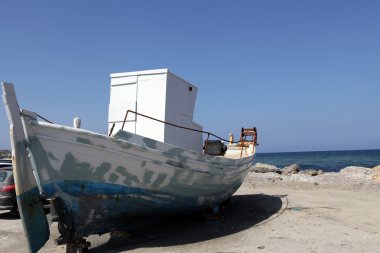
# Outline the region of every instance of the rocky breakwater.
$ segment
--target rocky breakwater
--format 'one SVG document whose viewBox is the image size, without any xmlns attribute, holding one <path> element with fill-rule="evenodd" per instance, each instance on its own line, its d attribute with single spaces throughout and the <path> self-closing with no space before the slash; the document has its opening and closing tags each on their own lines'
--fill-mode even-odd
<svg viewBox="0 0 380 253">
<path fill-rule="evenodd" d="M 250 171 L 243 185 L 250 187 L 274 187 L 278 186 L 283 187 L 288 187 L 300 189 L 313 188 L 317 187 L 324 188 L 329 188 L 345 190 L 354 190 L 361 189 L 376 190 L 380 191 L 380 165 L 372 168 L 368 168 L 355 166 L 351 166 L 341 169 L 340 172 L 325 172 L 321 169 L 312 169 L 300 170 L 300 166 L 296 164 L 289 165 L 283 168 L 279 168 L 273 165 L 257 163 L 249 169 Z"/>
</svg>

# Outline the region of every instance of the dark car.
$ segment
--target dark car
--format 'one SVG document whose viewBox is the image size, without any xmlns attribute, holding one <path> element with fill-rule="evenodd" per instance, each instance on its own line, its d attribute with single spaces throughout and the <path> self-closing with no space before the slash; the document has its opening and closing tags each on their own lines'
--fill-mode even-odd
<svg viewBox="0 0 380 253">
<path fill-rule="evenodd" d="M 19 217 L 18 207 L 17 205 L 15 189 L 12 166 L 8 165 L 9 166 L 1 167 L 0 170 L 0 210 L 10 210 L 11 214 L 11 216 L 16 218 Z"/>
</svg>

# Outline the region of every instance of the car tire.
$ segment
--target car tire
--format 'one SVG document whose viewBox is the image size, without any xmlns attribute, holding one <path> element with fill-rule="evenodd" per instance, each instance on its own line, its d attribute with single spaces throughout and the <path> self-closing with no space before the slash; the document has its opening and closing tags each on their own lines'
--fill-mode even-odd
<svg viewBox="0 0 380 253">
<path fill-rule="evenodd" d="M 12 206 L 14 207 L 10 210 L 10 214 L 12 218 L 20 218 L 20 216 L 17 203 L 16 203 Z"/>
</svg>

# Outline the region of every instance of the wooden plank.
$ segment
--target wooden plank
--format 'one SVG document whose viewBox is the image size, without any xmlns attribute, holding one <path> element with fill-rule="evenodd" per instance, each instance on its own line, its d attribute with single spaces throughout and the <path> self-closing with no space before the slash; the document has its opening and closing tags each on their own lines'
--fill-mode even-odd
<svg viewBox="0 0 380 253">
<path fill-rule="evenodd" d="M 16 185 L 16 196 L 20 214 L 30 253 L 31 252 L 37 252 L 46 242 L 49 238 L 50 233 L 48 224 L 40 197 L 39 190 L 35 179 L 30 161 L 28 158 L 28 152 L 26 148 L 26 141 L 21 119 L 20 109 L 16 97 L 13 84 L 2 82 L 3 100 L 10 126 L 10 136 L 12 151 L 13 168 L 15 185 Z"/>
</svg>

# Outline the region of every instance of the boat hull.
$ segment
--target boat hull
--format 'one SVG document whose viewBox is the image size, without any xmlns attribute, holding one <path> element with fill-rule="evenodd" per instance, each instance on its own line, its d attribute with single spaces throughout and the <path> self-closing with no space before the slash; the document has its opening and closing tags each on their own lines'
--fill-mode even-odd
<svg viewBox="0 0 380 253">
<path fill-rule="evenodd" d="M 26 116 L 23 121 L 28 141 L 28 148 L 41 192 L 47 197 L 59 199 L 70 222 L 67 226 L 75 228 L 73 238 L 79 238 L 93 234 L 99 234 L 122 229 L 131 229 L 138 224 L 143 224 L 142 220 L 147 221 L 163 216 L 192 212 L 216 206 L 228 198 L 236 191 L 243 181 L 252 162 L 253 156 L 240 159 L 229 159 L 200 154 L 126 132 L 121 131 L 112 138 L 79 129 L 43 123 L 34 120 Z"/>
<path fill-rule="evenodd" d="M 178 214 L 194 213 L 203 209 L 215 206 L 230 196 L 231 192 L 224 192 L 211 196 L 183 196 L 138 188 L 134 188 L 112 184 L 74 180 L 56 183 L 53 185 L 46 185 L 45 188 L 59 188 L 71 197 L 61 198 L 66 213 L 71 213 L 70 219 L 75 230 L 73 237 L 78 238 L 85 237 L 92 234 L 101 234 L 114 231 L 125 230 L 131 230 L 137 227 L 151 222 L 163 217 Z"/>
</svg>

